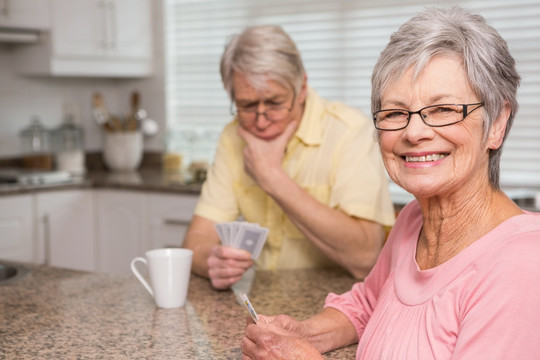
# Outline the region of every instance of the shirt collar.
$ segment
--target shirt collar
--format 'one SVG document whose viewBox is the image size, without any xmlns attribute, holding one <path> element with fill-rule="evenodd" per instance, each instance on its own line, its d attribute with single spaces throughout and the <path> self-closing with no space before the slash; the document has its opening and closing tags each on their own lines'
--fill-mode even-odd
<svg viewBox="0 0 540 360">
<path fill-rule="evenodd" d="M 322 141 L 322 123 L 321 119 L 324 111 L 324 100 L 312 88 L 308 86 L 305 107 L 300 124 L 295 136 L 306 145 L 319 145 Z"/>
</svg>

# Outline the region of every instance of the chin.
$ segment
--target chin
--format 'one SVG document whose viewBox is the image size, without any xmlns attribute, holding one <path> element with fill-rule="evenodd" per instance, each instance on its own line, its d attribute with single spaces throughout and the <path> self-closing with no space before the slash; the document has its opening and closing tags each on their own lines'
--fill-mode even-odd
<svg viewBox="0 0 540 360">
<path fill-rule="evenodd" d="M 397 184 L 416 197 L 427 197 L 437 195 L 437 193 L 441 188 L 432 178 L 431 182 L 430 179 L 414 180 L 410 179 L 413 181 L 403 182 Z"/>
<path fill-rule="evenodd" d="M 268 141 L 272 140 L 279 136 L 281 134 L 266 134 L 262 133 L 264 134 L 254 134 L 254 135 L 263 140 Z"/>
</svg>

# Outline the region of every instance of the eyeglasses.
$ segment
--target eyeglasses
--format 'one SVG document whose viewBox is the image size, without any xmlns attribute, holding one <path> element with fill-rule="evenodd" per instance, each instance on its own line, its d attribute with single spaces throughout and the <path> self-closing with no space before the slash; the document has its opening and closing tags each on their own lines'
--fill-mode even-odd
<svg viewBox="0 0 540 360">
<path fill-rule="evenodd" d="M 402 109 L 386 109 L 377 111 L 373 115 L 373 119 L 376 129 L 390 131 L 400 130 L 407 127 L 413 114 L 419 114 L 423 123 L 431 127 L 442 127 L 458 123 L 462 121 L 471 113 L 485 104 L 481 101 L 480 103 L 464 104 L 440 104 L 428 106 L 416 111 L 410 111 Z"/>
<path fill-rule="evenodd" d="M 290 107 L 288 107 L 282 103 L 265 103 L 265 111 L 261 112 L 257 112 L 258 103 L 244 107 L 240 107 L 236 108 L 234 102 L 235 101 L 231 102 L 230 109 L 231 115 L 238 115 L 239 120 L 247 122 L 255 121 L 259 115 L 263 115 L 268 121 L 273 122 L 277 122 L 285 119 L 293 108 L 295 101 L 295 93 L 293 93 L 292 101 Z"/>
</svg>

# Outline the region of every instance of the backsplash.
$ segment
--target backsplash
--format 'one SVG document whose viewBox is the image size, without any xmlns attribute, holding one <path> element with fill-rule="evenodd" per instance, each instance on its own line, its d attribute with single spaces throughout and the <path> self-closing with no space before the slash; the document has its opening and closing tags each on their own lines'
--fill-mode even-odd
<svg viewBox="0 0 540 360">
<path fill-rule="evenodd" d="M 12 57 L 13 47 L 22 45 L 0 44 L 0 159 L 17 157 L 21 155 L 21 148 L 19 136 L 20 131 L 29 125 L 32 117 L 37 116 L 43 125 L 49 129 L 57 128 L 63 121 L 63 107 L 68 103 L 73 107 L 79 124 L 84 128 L 85 136 L 85 150 L 92 152 L 102 150 L 103 142 L 103 131 L 96 123 L 92 116 L 92 97 L 95 92 L 100 92 L 106 100 L 107 106 L 114 112 L 127 114 L 130 110 L 130 93 L 134 90 L 140 90 L 142 97 L 142 104 L 152 118 L 159 123 L 160 130 L 157 135 L 145 138 L 144 143 L 145 150 L 160 151 L 164 149 L 165 110 L 162 79 L 159 75 L 150 79 L 135 80 L 127 79 L 39 77 L 25 76 L 18 74 Z"/>
</svg>

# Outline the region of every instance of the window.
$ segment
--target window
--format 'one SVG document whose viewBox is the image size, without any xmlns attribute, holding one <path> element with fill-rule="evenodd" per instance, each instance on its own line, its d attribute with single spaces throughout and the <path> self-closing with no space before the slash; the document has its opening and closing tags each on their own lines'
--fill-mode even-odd
<svg viewBox="0 0 540 360">
<path fill-rule="evenodd" d="M 483 15 L 505 38 L 516 61 L 522 80 L 518 95 L 520 107 L 514 126 L 506 143 L 501 162 L 501 185 L 506 186 L 540 186 L 540 44 L 540 0 L 419 1 L 409 0 L 367 0 L 361 1 L 339 0 L 165 0 L 167 96 L 167 124 L 171 134 L 189 134 L 190 139 L 203 139 L 203 150 L 208 158 L 212 157 L 217 135 L 231 118 L 229 114 L 229 100 L 222 86 L 219 71 L 219 60 L 228 36 L 241 31 L 246 26 L 258 24 L 280 24 L 291 35 L 302 53 L 310 85 L 316 89 L 322 97 L 342 101 L 370 113 L 370 82 L 371 72 L 379 54 L 388 41 L 389 37 L 400 25 L 425 7 L 458 5 Z"/>
</svg>

